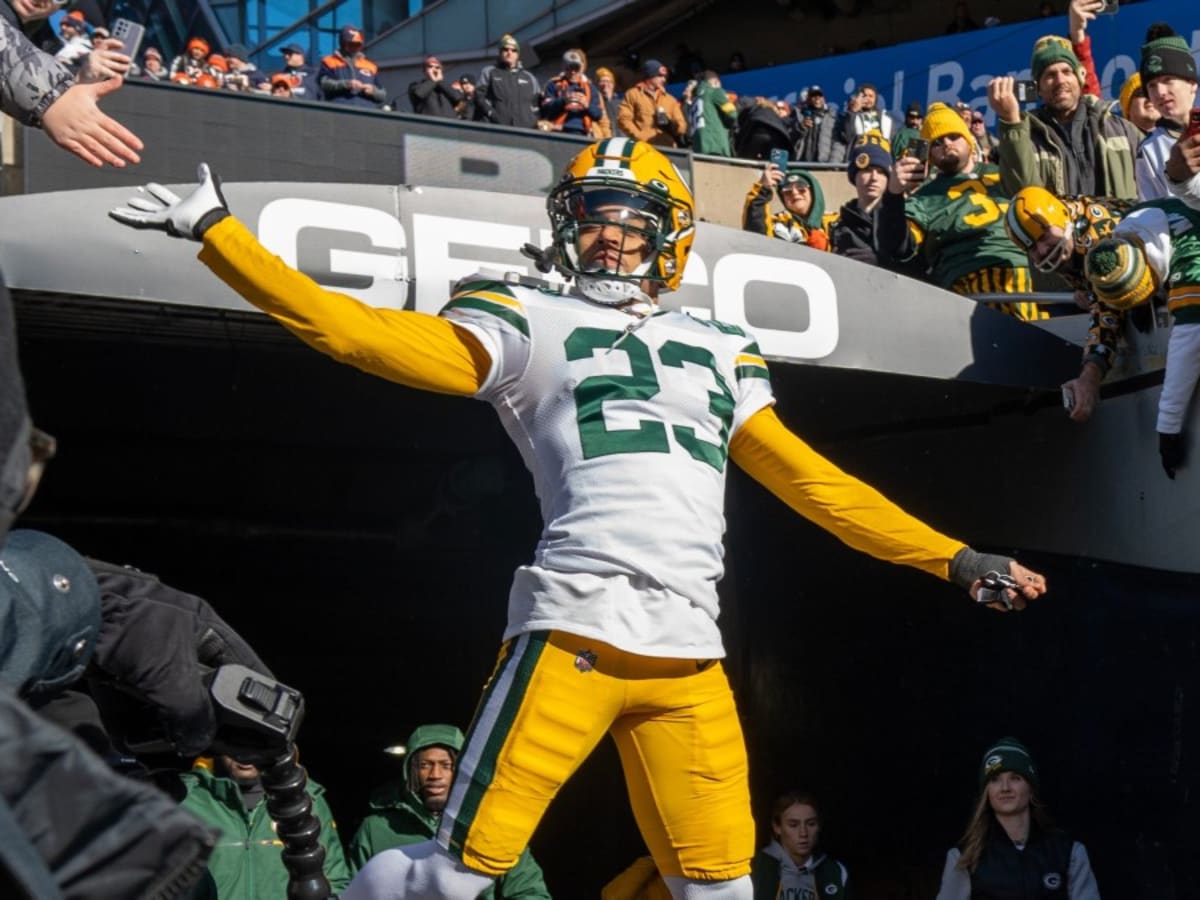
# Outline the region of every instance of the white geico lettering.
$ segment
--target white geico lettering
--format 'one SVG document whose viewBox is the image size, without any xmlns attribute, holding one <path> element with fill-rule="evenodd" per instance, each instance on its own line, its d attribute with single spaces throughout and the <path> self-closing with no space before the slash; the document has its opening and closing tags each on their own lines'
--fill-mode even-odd
<svg viewBox="0 0 1200 900">
<path fill-rule="evenodd" d="M 364 235 L 369 238 L 372 246 L 387 252 L 369 253 L 337 249 L 330 249 L 329 264 L 331 272 L 372 278 L 371 286 L 361 289 L 337 288 L 373 306 L 384 308 L 403 308 L 406 303 L 407 262 L 404 254 L 407 244 L 404 229 L 395 217 L 384 211 L 362 206 L 295 198 L 286 198 L 267 202 L 259 217 L 257 231 L 260 242 L 294 268 L 299 268 L 299 236 L 302 229 L 314 227 Z"/>
<path fill-rule="evenodd" d="M 745 327 L 752 330 L 764 355 L 796 359 L 819 359 L 831 355 L 838 345 L 839 323 L 836 286 L 828 273 L 815 264 L 799 260 L 742 253 L 723 255 L 715 264 L 712 275 L 713 313 L 717 320 Z M 809 326 L 801 332 L 759 327 L 747 319 L 745 304 L 746 287 L 755 281 L 787 286 L 798 295 L 807 296 Z"/>
<path fill-rule="evenodd" d="M 305 228 L 363 237 L 374 252 L 329 248 L 327 264 L 305 260 L 310 277 L 381 308 L 404 308 L 409 295 L 406 282 L 415 281 L 415 309 L 435 313 L 443 307 L 455 282 L 480 270 L 530 272 L 516 250 L 532 238 L 544 247 L 550 240 L 549 231 L 518 224 L 414 212 L 411 219 L 412 247 L 400 221 L 390 212 L 361 205 L 295 198 L 269 200 L 260 214 L 257 228 L 260 241 L 292 267 L 300 268 L 300 239 Z M 795 360 L 821 359 L 835 352 L 840 332 L 836 286 L 826 271 L 814 263 L 790 258 L 749 253 L 725 253 L 709 267 L 697 254 L 692 254 L 679 298 L 682 308 L 691 314 L 746 327 L 755 334 L 764 355 Z M 747 290 L 751 284 L 768 285 L 772 306 L 807 309 L 807 325 L 801 330 L 755 324 L 747 314 Z M 367 286 L 355 289 L 337 283 L 337 275 L 372 279 Z"/>
</svg>

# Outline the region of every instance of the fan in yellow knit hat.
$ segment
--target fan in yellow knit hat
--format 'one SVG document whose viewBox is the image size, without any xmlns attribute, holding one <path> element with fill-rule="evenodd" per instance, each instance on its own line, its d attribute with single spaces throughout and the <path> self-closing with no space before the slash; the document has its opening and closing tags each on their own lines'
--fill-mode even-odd
<svg viewBox="0 0 1200 900">
<path fill-rule="evenodd" d="M 965 122 L 959 113 L 942 102 L 935 102 L 928 107 L 920 132 L 920 137 L 932 143 L 943 137 L 951 134 L 963 137 L 974 147 L 974 140 Z"/>
</svg>

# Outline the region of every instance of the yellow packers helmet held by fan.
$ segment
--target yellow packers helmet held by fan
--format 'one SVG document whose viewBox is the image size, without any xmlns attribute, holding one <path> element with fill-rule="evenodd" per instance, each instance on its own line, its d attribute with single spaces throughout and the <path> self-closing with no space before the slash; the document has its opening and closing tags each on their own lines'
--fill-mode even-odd
<svg viewBox="0 0 1200 900">
<path fill-rule="evenodd" d="M 1013 242 L 1030 255 L 1035 267 L 1042 272 L 1051 272 L 1057 269 L 1067 257 L 1066 249 L 1067 237 L 1072 224 L 1070 211 L 1064 201 L 1042 186 L 1027 186 L 1018 191 L 1011 201 L 1005 219 L 1006 230 Z M 1039 259 L 1036 248 L 1040 240 L 1052 229 L 1057 227 L 1063 233 L 1060 241 Z"/>
<path fill-rule="evenodd" d="M 1119 310 L 1126 310 L 1148 299 L 1156 288 L 1154 272 L 1147 263 L 1143 247 L 1138 241 L 1120 237 L 1110 237 L 1099 241 L 1088 253 L 1085 260 L 1085 273 L 1098 299 L 1107 306 Z"/>
<path fill-rule="evenodd" d="M 617 304 L 628 301 L 645 279 L 658 284 L 661 290 L 674 290 L 679 286 L 695 234 L 693 193 L 673 163 L 661 152 L 649 144 L 622 137 L 603 140 L 586 148 L 568 164 L 558 185 L 550 193 L 546 204 L 552 227 L 556 267 L 575 278 L 588 297 L 599 302 Z M 630 271 L 613 270 L 581 259 L 579 237 L 589 228 L 620 227 L 622 246 L 631 239 L 647 249 L 640 263 Z"/>
</svg>

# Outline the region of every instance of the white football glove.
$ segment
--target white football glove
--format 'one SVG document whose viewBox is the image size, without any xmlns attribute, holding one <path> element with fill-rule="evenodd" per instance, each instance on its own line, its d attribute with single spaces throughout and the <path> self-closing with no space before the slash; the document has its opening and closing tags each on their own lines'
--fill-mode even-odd
<svg viewBox="0 0 1200 900">
<path fill-rule="evenodd" d="M 197 172 L 200 185 L 184 199 L 158 183 L 150 183 L 139 189 L 140 194 L 129 199 L 127 206 L 110 210 L 109 216 L 120 223 L 137 228 L 161 229 L 173 236 L 200 241 L 209 227 L 229 215 L 228 207 L 220 189 L 219 179 L 213 175 L 206 163 L 200 163 Z"/>
</svg>

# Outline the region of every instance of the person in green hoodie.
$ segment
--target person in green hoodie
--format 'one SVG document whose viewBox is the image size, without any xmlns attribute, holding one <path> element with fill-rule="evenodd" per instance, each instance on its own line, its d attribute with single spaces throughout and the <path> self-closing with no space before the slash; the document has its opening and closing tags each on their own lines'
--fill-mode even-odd
<svg viewBox="0 0 1200 900">
<path fill-rule="evenodd" d="M 429 840 L 435 836 L 441 815 L 448 798 L 458 756 L 465 741 L 462 732 L 452 724 L 426 724 L 415 729 L 406 742 L 405 778 L 382 785 L 373 792 L 369 801 L 371 811 L 363 820 L 349 844 L 349 861 L 354 871 L 361 869 L 371 857 L 387 849 Z M 540 868 L 527 847 L 521 854 L 515 866 L 479 895 L 480 900 L 508 900 L 515 897 L 524 900 L 551 900 Z"/>
<path fill-rule="evenodd" d="M 277 900 L 286 896 L 288 875 L 281 856 L 283 845 L 277 837 L 267 806 L 258 768 L 227 756 L 199 759 L 191 771 L 180 775 L 187 793 L 181 805 L 206 823 L 221 829 L 222 834 L 209 860 L 207 872 L 195 894 L 195 900 Z M 309 778 L 307 789 L 313 804 L 313 812 L 321 822 L 321 844 L 325 851 L 324 873 L 336 894 L 348 885 L 351 875 L 332 813 L 324 796 L 324 788 Z"/>
<path fill-rule="evenodd" d="M 761 177 L 752 184 L 745 201 L 743 212 L 743 230 L 802 244 L 821 250 L 827 250 L 829 246 L 828 234 L 823 227 L 824 201 L 822 189 L 816 179 L 806 170 L 790 165 L 785 170 L 772 163 L 768 163 Z M 777 190 L 784 209 L 777 213 L 770 210 L 770 201 Z"/>
</svg>

